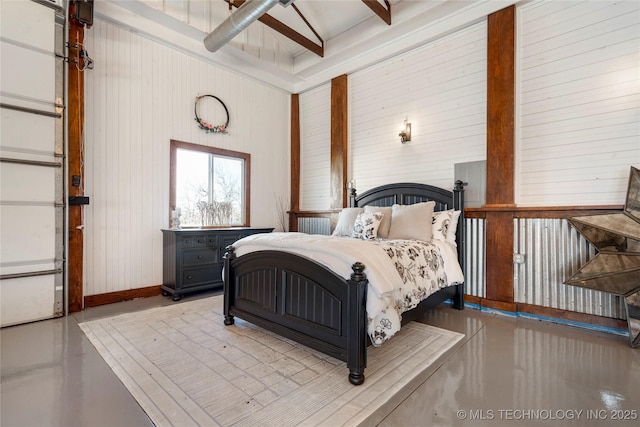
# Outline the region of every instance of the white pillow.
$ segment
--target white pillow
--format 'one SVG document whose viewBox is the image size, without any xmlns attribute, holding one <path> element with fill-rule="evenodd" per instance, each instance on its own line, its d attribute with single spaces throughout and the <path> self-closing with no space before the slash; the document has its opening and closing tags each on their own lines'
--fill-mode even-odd
<svg viewBox="0 0 640 427">
<path fill-rule="evenodd" d="M 364 211 L 364 208 L 355 208 L 345 208 L 340 212 L 336 227 L 332 234 L 334 236 L 346 236 L 351 237 L 352 232 L 357 215 Z"/>
<path fill-rule="evenodd" d="M 435 204 L 434 200 L 410 205 L 400 205 L 394 204 L 392 207 L 392 216 L 391 225 L 389 233 L 389 239 L 408 239 L 426 241 L 430 241 L 432 236 L 432 225 L 433 211 Z"/>
<path fill-rule="evenodd" d="M 384 214 L 380 226 L 379 226 L 377 235 L 381 238 L 388 238 L 392 217 L 392 207 L 390 206 L 386 207 L 374 206 L 369 205 L 364 207 L 364 212 L 367 213 L 380 212 Z"/>
<path fill-rule="evenodd" d="M 432 238 L 438 240 L 450 242 L 455 245 L 456 243 L 455 237 L 458 219 L 461 211 L 450 210 L 434 212 L 433 214 L 432 227 Z"/>
<path fill-rule="evenodd" d="M 384 214 L 380 212 L 368 213 L 359 213 L 356 218 L 351 236 L 357 238 L 365 240 L 372 240 L 377 238 L 377 232 Z"/>
</svg>

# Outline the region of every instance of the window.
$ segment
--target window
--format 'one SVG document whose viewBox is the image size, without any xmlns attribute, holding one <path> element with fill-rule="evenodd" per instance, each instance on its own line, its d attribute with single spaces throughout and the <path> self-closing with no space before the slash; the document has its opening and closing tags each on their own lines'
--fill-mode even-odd
<svg viewBox="0 0 640 427">
<path fill-rule="evenodd" d="M 180 222 L 182 227 L 212 227 L 249 226 L 249 190 L 250 154 L 172 140 L 171 141 L 170 200 L 170 210 L 180 209 Z"/>
</svg>

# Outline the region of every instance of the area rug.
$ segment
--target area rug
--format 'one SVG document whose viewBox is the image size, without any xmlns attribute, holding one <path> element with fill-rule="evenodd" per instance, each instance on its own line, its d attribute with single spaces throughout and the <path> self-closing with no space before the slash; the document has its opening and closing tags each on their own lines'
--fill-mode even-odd
<svg viewBox="0 0 640 427">
<path fill-rule="evenodd" d="M 383 419 L 441 365 L 462 338 L 461 334 L 414 322 L 405 325 L 399 333 L 381 347 L 368 349 L 365 384 L 358 386 L 350 385 L 345 363 L 236 318 L 236 324 L 228 327 L 223 324 L 222 295 L 81 323 L 80 327 L 104 359 L 138 402 L 156 426 L 314 426 L 318 425 L 335 426 L 375 425 Z"/>
</svg>

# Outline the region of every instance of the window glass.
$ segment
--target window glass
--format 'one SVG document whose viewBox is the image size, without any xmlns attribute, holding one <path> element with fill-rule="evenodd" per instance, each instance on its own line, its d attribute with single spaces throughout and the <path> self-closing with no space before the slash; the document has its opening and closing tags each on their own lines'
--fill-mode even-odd
<svg viewBox="0 0 640 427">
<path fill-rule="evenodd" d="M 201 227 L 248 226 L 248 190 L 247 185 L 249 173 L 249 154 L 240 153 L 176 141 L 172 141 L 171 150 L 171 210 L 179 209 L 181 227 Z"/>
</svg>

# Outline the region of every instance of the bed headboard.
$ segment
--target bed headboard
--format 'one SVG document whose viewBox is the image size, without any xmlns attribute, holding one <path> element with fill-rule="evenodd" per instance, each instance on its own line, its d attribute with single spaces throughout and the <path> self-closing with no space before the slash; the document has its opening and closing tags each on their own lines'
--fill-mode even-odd
<svg viewBox="0 0 640 427">
<path fill-rule="evenodd" d="M 421 183 L 398 183 L 385 185 L 371 189 L 360 194 L 356 194 L 355 188 L 350 196 L 350 207 L 363 207 L 367 205 L 378 206 L 391 206 L 395 204 L 406 205 L 429 201 L 435 201 L 434 211 L 452 209 L 461 210 L 456 233 L 456 239 L 458 250 L 458 258 L 464 272 L 465 236 L 464 197 L 464 183 L 458 179 L 452 191 Z"/>
<path fill-rule="evenodd" d="M 350 197 L 350 207 L 363 207 L 367 205 L 380 206 L 391 206 L 394 204 L 400 204 L 405 205 L 429 201 L 435 201 L 434 211 L 451 209 L 462 210 L 464 203 L 464 189 L 462 181 L 456 181 L 454 190 L 450 191 L 437 187 L 425 184 L 415 183 L 398 183 L 385 185 L 371 189 L 361 194 L 352 193 Z"/>
</svg>

